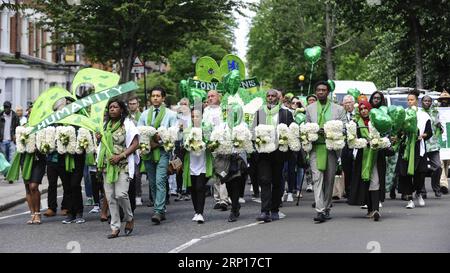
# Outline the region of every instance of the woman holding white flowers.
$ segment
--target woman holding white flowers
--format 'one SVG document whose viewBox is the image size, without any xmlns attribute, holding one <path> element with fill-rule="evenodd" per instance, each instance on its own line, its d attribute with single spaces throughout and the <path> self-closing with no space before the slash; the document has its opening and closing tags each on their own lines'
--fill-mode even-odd
<svg viewBox="0 0 450 273">
<path fill-rule="evenodd" d="M 100 145 L 97 161 L 98 170 L 103 172 L 105 191 L 109 206 L 111 217 L 110 225 L 113 232 L 107 237 L 110 239 L 118 237 L 121 228 L 120 207 L 124 210 L 124 221 L 126 221 L 125 230 L 125 234 L 128 235 L 133 231 L 134 225 L 134 219 L 128 194 L 130 180 L 134 178 L 134 168 L 139 161 L 139 157 L 135 152 L 139 145 L 139 134 L 138 130 L 132 121 L 128 119 L 127 107 L 123 101 L 115 99 L 109 101 L 107 108 L 108 112 L 107 121 L 105 125 L 105 130 L 103 136 L 104 139 Z M 101 138 L 98 133 L 97 138 Z"/>
<path fill-rule="evenodd" d="M 367 205 L 368 210 L 367 217 L 379 221 L 381 215 L 379 211 L 380 196 L 385 196 L 386 164 L 386 154 L 392 155 L 393 151 L 389 149 L 381 149 L 377 150 L 367 146 L 370 141 L 370 129 L 373 127 L 369 127 L 369 113 L 372 107 L 370 103 L 366 101 L 360 101 L 359 106 L 359 110 L 360 116 L 357 121 L 357 137 L 364 139 L 365 147 L 356 147 L 357 152 L 353 167 L 352 183 L 350 187 L 351 191 L 349 197 L 348 203 L 351 205 Z"/>
<path fill-rule="evenodd" d="M 185 150 L 183 164 L 184 162 L 182 178 L 183 176 L 183 187 L 187 189 L 191 187 L 191 195 L 195 213 L 191 221 L 195 221 L 200 224 L 205 222 L 203 214 L 204 210 L 206 194 L 206 185 L 207 181 L 212 175 L 212 155 L 210 151 L 206 149 L 206 145 L 203 139 L 201 124 L 202 120 L 202 114 L 200 110 L 194 110 L 191 112 L 192 116 L 192 121 L 193 127 L 189 127 L 184 130 L 184 134 L 183 145 Z"/>
<path fill-rule="evenodd" d="M 412 194 L 416 190 L 416 196 L 418 200 L 419 206 L 424 207 L 425 203 L 421 194 L 425 178 L 425 172 L 427 171 L 426 148 L 426 141 L 433 136 L 430 117 L 425 111 L 418 111 L 418 102 L 419 92 L 415 90 L 408 94 L 407 100 L 409 108 L 416 111 L 417 117 L 416 133 L 409 134 L 404 132 L 400 140 L 400 146 L 398 159 L 396 169 L 396 173 L 399 174 L 399 192 L 405 194 L 408 202 L 406 208 L 411 209 L 415 207 Z"/>
</svg>

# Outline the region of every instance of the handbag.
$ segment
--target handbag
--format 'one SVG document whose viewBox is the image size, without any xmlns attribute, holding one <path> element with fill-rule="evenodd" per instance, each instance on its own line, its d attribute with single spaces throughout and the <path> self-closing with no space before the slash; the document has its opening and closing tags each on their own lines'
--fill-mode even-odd
<svg viewBox="0 0 450 273">
<path fill-rule="evenodd" d="M 168 175 L 171 175 L 176 174 L 181 172 L 183 167 L 183 164 L 180 158 L 175 155 L 174 155 L 172 159 L 172 160 L 169 161 L 169 163 L 167 171 Z"/>
</svg>

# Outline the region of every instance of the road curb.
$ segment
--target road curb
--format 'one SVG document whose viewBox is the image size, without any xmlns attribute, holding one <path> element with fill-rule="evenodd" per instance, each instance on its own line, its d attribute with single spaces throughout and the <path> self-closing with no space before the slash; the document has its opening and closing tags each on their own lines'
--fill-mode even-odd
<svg viewBox="0 0 450 273">
<path fill-rule="evenodd" d="M 23 203 L 26 202 L 26 197 L 25 197 L 18 199 L 14 201 L 9 202 L 5 204 L 0 205 L 0 212 L 1 212 L 14 207 Z M 47 188 L 40 191 L 42 195 L 43 194 L 46 194 L 48 191 L 48 186 Z M 57 188 L 61 187 L 63 185 L 60 183 L 58 183 Z"/>
</svg>

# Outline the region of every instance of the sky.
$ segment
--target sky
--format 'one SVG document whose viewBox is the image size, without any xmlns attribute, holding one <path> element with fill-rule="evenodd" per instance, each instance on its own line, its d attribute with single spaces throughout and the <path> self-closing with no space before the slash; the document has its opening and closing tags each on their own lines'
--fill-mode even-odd
<svg viewBox="0 0 450 273">
<path fill-rule="evenodd" d="M 247 37 L 249 30 L 251 22 L 251 18 L 254 16 L 254 12 L 253 12 L 249 10 L 246 10 L 242 12 L 248 16 L 247 18 L 246 18 L 242 16 L 235 12 L 235 17 L 237 18 L 238 22 L 238 26 L 235 30 L 234 35 L 235 33 L 235 41 L 234 46 L 237 50 L 237 54 L 245 63 L 246 61 L 247 43 L 248 39 Z M 245 2 L 250 3 L 248 2 L 253 2 L 253 3 L 258 1 L 260 0 L 246 0 Z"/>
</svg>

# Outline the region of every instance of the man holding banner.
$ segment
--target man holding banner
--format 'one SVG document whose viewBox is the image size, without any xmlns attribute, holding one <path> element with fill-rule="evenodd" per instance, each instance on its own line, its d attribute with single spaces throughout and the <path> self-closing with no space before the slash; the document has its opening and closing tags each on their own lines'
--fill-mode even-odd
<svg viewBox="0 0 450 273">
<path fill-rule="evenodd" d="M 164 150 L 160 136 L 156 133 L 151 142 L 152 153 L 147 157 L 143 157 L 145 166 L 149 180 L 150 192 L 154 201 L 154 214 L 151 219 L 157 226 L 161 221 L 166 219 L 165 214 L 167 169 L 168 167 L 170 154 Z M 143 112 L 138 122 L 138 126 L 151 126 L 157 129 L 162 126 L 168 128 L 176 125 L 177 121 L 177 116 L 175 112 L 165 107 L 164 102 L 166 95 L 165 89 L 161 87 L 154 87 L 150 92 L 150 98 L 152 106 L 147 110 Z"/>
</svg>

